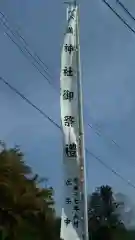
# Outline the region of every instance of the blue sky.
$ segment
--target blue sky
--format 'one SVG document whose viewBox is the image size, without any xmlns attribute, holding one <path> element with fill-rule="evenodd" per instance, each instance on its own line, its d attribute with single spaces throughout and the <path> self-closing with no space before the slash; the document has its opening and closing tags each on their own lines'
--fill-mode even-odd
<svg viewBox="0 0 135 240">
<path fill-rule="evenodd" d="M 135 59 L 135 35 L 128 31 L 124 26 L 102 2 L 101 0 L 86 0 L 81 2 L 81 51 L 83 80 L 85 132 L 86 146 L 96 155 L 100 157 L 113 168 L 126 178 L 135 183 L 135 177 L 134 170 L 135 166 L 134 151 L 135 127 L 135 69 L 134 65 Z M 62 145 L 60 132 L 49 122 L 17 96 L 6 86 L 0 82 L 0 139 L 4 140 L 10 147 L 16 144 L 20 145 L 25 154 L 25 158 L 28 164 L 32 166 L 34 171 L 41 175 L 49 178 L 49 184 L 55 188 L 56 193 L 57 208 L 60 212 L 62 191 Z M 0 5 L 0 9 L 7 17 L 11 26 L 19 31 L 33 49 L 47 65 L 52 76 L 52 81 L 55 86 L 59 87 L 60 61 L 60 54 L 66 22 L 66 10 L 63 1 L 25 0 L 1 0 Z M 43 110 L 58 123 L 60 123 L 60 115 L 59 96 L 23 55 L 19 51 L 4 33 L 5 29 L 0 25 L 0 75 L 6 79 L 32 101 Z M 125 184 L 113 174 L 107 170 L 95 159 L 86 154 L 88 181 L 88 188 L 89 192 L 93 191 L 95 187 L 104 184 L 110 184 L 114 189 L 128 195 L 133 200 L 135 195 L 135 190 Z M 98 137 L 87 125 L 88 122 L 94 125 L 98 124 L 103 135 L 108 136 L 116 141 L 122 147 L 119 149 L 110 142 L 101 137 Z M 114 0 L 108 0 L 129 22 L 134 28 L 135 25 L 121 10 Z M 135 1 L 123 1 L 129 9 L 135 16 Z"/>
</svg>

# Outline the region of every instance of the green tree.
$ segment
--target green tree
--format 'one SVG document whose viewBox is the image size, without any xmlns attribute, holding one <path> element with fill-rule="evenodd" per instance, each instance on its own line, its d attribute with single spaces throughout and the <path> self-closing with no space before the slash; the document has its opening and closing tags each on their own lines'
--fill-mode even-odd
<svg viewBox="0 0 135 240">
<path fill-rule="evenodd" d="M 34 175 L 31 168 L 25 164 L 23 155 L 19 148 L 17 147 L 9 149 L 6 148 L 5 144 L 2 144 L 2 148 L 0 154 L 0 194 L 0 228 L 1 232 L 5 233 L 6 231 L 7 237 L 4 239 L 10 239 L 14 240 L 19 239 L 21 240 L 26 239 L 33 239 L 37 240 L 46 238 L 51 240 L 55 240 L 55 222 L 54 197 L 53 198 L 54 193 L 52 188 L 48 189 L 42 188 L 38 185 L 45 180 L 40 178 L 37 174 Z M 51 230 L 54 229 L 54 231 Z"/>
<path fill-rule="evenodd" d="M 120 220 L 119 216 L 117 213 L 117 209 L 120 205 L 120 203 L 117 203 L 114 199 L 112 189 L 110 186 L 106 185 L 96 189 L 96 191 L 89 197 L 89 201 L 88 205 L 89 209 L 88 211 L 89 227 L 90 237 L 94 237 L 91 239 L 107 239 L 109 240 L 113 238 L 113 235 L 117 228 L 118 229 L 124 228 L 124 227 Z"/>
</svg>

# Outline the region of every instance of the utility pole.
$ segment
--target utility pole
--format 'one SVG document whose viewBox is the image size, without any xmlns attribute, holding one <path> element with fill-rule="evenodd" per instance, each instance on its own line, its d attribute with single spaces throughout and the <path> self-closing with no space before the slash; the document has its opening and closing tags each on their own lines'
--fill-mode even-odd
<svg viewBox="0 0 135 240">
<path fill-rule="evenodd" d="M 89 239 L 88 230 L 88 215 L 87 196 L 86 175 L 86 165 L 85 152 L 84 133 L 83 113 L 83 105 L 82 86 L 81 65 L 80 48 L 80 18 L 79 20 L 80 15 L 79 8 L 79 4 L 78 6 L 78 10 L 76 28 L 76 33 L 77 53 L 76 55 L 77 59 L 78 70 L 77 72 L 78 90 L 78 104 L 79 122 L 79 154 L 80 172 L 80 187 L 81 193 L 82 211 L 82 222 L 84 234 L 84 240 L 88 240 Z"/>
</svg>

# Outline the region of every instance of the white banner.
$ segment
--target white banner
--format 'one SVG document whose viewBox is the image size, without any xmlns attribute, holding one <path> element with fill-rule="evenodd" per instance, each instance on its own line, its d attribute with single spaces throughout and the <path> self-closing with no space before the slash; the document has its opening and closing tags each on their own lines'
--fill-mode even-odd
<svg viewBox="0 0 135 240">
<path fill-rule="evenodd" d="M 78 139 L 79 135 L 78 130 L 78 100 L 77 77 L 77 73 L 78 69 L 76 58 L 76 54 L 77 48 L 76 44 L 77 34 L 76 30 L 77 14 L 78 11 L 76 6 L 71 6 L 68 10 L 68 16 L 67 27 L 64 39 L 64 42 L 62 50 L 61 63 L 61 75 L 60 80 L 61 94 L 60 98 L 61 110 L 61 116 L 63 136 L 63 147 L 64 185 L 63 197 L 64 195 L 63 203 L 62 214 L 61 227 L 61 238 L 64 240 L 78 240 L 82 239 L 82 231 L 81 214 L 82 212 L 81 208 L 79 180 L 80 176 L 80 171 L 78 159 Z"/>
</svg>

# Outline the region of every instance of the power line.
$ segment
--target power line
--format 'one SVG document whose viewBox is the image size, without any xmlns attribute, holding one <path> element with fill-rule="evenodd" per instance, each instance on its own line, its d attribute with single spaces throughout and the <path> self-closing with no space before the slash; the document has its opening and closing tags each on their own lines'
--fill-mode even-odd
<svg viewBox="0 0 135 240">
<path fill-rule="evenodd" d="M 10 39 L 18 48 L 29 61 L 28 55 L 25 53 L 28 53 L 30 58 L 35 61 L 33 62 L 32 60 L 31 63 L 38 71 L 45 79 L 45 81 L 46 79 L 51 86 L 52 84 L 53 89 L 54 87 L 54 86 L 50 80 L 45 74 L 47 74 L 50 78 L 50 74 L 47 71 L 31 53 L 27 48 L 26 46 L 23 46 L 23 48 L 15 41 L 14 40 L 9 34 L 10 33 L 5 32 L 6 34 Z M 0 20 L 3 25 L 12 35 L 13 36 L 16 38 L 16 33 L 11 29 L 12 28 L 8 26 L 7 23 L 4 23 L 7 22 L 6 18 L 4 14 L 0 12 L 0 13 L 2 16 L 2 18 Z M 43 72 L 40 70 L 38 66 L 36 66 L 35 62 L 42 68 Z M 34 55 L 36 55 L 38 59 L 40 59 L 38 55 L 36 54 Z M 41 59 L 40 62 L 43 62 Z M 23 36 L 22 39 L 24 39 Z M 25 48 L 25 52 L 24 50 Z M 4 21 L 5 19 L 5 22 Z M 27 45 L 28 47 L 28 44 Z"/>
<path fill-rule="evenodd" d="M 19 91 L 13 86 L 6 81 L 3 77 L 0 77 L 0 81 L 1 81 L 6 85 L 14 92 L 24 100 L 25 102 L 38 111 L 38 113 L 40 113 L 43 117 L 49 121 L 56 127 L 60 130 L 61 130 L 61 126 L 58 124 L 42 110 L 34 104 Z M 104 167 L 110 171 L 122 180 L 127 184 L 133 188 L 135 189 L 134 183 L 133 185 L 129 180 L 127 180 L 120 174 L 113 169 L 102 160 L 90 151 L 91 150 L 86 149 L 87 153 L 91 155 L 93 157 L 104 166 Z"/>
<path fill-rule="evenodd" d="M 112 143 L 118 148 L 120 148 L 120 147 L 115 140 L 112 139 L 102 134 L 101 133 L 99 129 L 95 130 L 94 131 L 97 136 L 98 136 L 106 139 Z M 93 128 L 93 126 L 92 125 L 88 123 L 88 125 L 92 130 Z"/>
<path fill-rule="evenodd" d="M 101 132 L 97 131 L 94 130 L 95 134 L 99 137 L 101 137 L 108 141 L 109 142 L 110 141 L 116 148 L 117 146 L 117 149 L 123 153 L 124 156 L 123 160 L 124 158 L 125 162 L 129 163 L 129 158 L 130 159 L 132 158 L 130 156 L 125 149 L 120 146 L 117 142 L 109 137 L 104 135 L 105 134 L 101 134 Z M 133 165 L 134 167 L 135 165 L 134 159 L 133 158 L 133 161 L 130 161 Z M 92 129 L 93 128 L 92 125 L 88 123 L 88 126 Z M 125 155 L 127 155 L 128 159 L 126 157 L 125 159 Z"/>
<path fill-rule="evenodd" d="M 11 29 L 11 27 L 9 27 L 8 21 L 5 15 L 0 11 L 0 13 L 2 16 L 1 20 L 0 18 L 2 24 L 3 24 L 5 28 L 6 26 L 7 31 L 8 29 L 12 35 L 16 38 L 18 36 L 22 41 L 23 39 L 23 41 L 25 44 L 24 49 L 25 47 L 25 49 L 32 58 L 34 58 L 35 61 L 39 64 L 39 63 L 30 52 L 26 47 L 26 46 L 29 47 L 28 43 L 26 41 L 18 32 L 18 31 Z M 37 56 L 39 60 L 43 63 L 38 55 L 34 52 L 34 55 Z M 43 69 L 47 74 L 48 75 L 49 75 L 48 72 L 45 71 L 47 70 Z M 45 68 L 47 68 L 48 70 L 48 68 L 44 63 Z"/>
<path fill-rule="evenodd" d="M 29 60 L 27 55 L 24 51 L 19 45 L 19 44 L 14 41 L 10 35 L 6 32 L 6 34 L 9 38 L 18 48 L 28 60 Z M 31 61 L 31 63 L 38 71 L 49 83 L 50 85 L 51 83 L 49 80 L 41 71 L 35 64 L 35 63 Z"/>
<path fill-rule="evenodd" d="M 44 65 L 47 70 L 49 70 L 48 66 L 47 66 L 37 54 L 38 53 L 34 52 L 35 57 L 37 57 L 40 62 Z M 17 30 L 16 31 L 17 36 L 18 35 L 21 40 L 22 38 L 22 40 L 25 44 L 25 45 L 29 47 L 29 45 L 24 38 L 24 37 L 21 36 Z"/>
<path fill-rule="evenodd" d="M 30 50 L 30 47 L 28 43 L 20 33 L 16 30 L 11 29 L 11 27 L 9 27 L 8 21 L 6 16 L 5 15 L 5 14 L 0 11 L 1 16 L 2 14 L 2 19 L 0 19 L 3 25 L 9 30 L 10 30 L 11 34 L 15 37 L 16 37 L 18 36 L 22 41 L 25 45 L 25 48 L 28 53 L 34 58 L 35 57 L 33 56 L 37 57 L 39 61 L 43 64 L 46 69 L 49 70 L 48 66 L 46 65 L 35 51 L 33 51 L 34 55 L 35 56 L 31 55 L 28 51 L 28 49 L 26 49 L 26 45 Z M 50 73 L 46 72 L 48 76 L 49 75 L 51 77 Z M 8 25 L 8 26 L 4 23 L 6 22 Z M 3 20 L 4 18 L 5 22 Z M 35 60 L 36 62 L 36 59 Z M 39 62 L 38 63 L 39 65 Z"/>
<path fill-rule="evenodd" d="M 125 21 L 127 20 L 123 20 L 125 19 L 121 17 L 116 11 L 116 10 L 112 7 L 111 6 L 108 2 L 105 1 L 107 0 L 102 0 L 111 11 L 122 21 L 127 28 L 135 34 L 135 30 Z"/>
<path fill-rule="evenodd" d="M 135 185 L 129 180 L 125 179 L 123 176 L 113 169 L 107 164 L 99 157 L 98 157 L 90 151 L 87 149 L 86 148 L 86 152 L 89 154 L 99 162 L 107 169 L 112 172 L 112 173 L 118 177 L 128 185 L 133 188 L 135 189 Z"/>
<path fill-rule="evenodd" d="M 47 119 L 54 125 L 58 128 L 61 129 L 61 127 L 43 111 L 34 104 L 27 98 L 19 91 L 5 80 L 4 78 L 0 77 L 0 80 L 5 84 L 13 91 L 25 101 L 31 106 L 34 108 Z"/>
<path fill-rule="evenodd" d="M 125 6 L 120 0 L 116 0 L 116 1 L 123 9 L 132 19 L 133 20 L 135 21 L 135 18 L 129 11 Z"/>
</svg>

